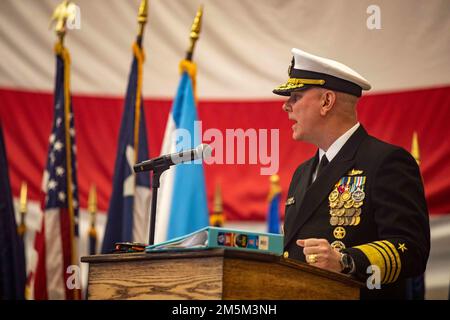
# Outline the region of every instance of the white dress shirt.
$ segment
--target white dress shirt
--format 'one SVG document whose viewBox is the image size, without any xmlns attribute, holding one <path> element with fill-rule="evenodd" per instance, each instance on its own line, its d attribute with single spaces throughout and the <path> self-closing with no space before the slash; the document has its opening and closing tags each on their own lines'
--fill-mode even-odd
<svg viewBox="0 0 450 320">
<path fill-rule="evenodd" d="M 332 160 L 341 149 L 348 140 L 359 127 L 360 123 L 359 122 L 356 124 L 337 139 L 332 144 L 328 149 L 329 150 L 325 151 L 321 149 L 319 149 L 319 160 L 316 168 L 313 174 L 312 181 L 314 182 L 317 176 L 317 171 L 321 160 L 324 154 L 327 158 L 330 163 Z"/>
</svg>

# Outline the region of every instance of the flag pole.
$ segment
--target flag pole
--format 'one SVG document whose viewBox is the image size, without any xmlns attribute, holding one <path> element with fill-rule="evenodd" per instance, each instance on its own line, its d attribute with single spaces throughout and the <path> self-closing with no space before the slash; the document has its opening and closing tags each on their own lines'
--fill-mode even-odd
<svg viewBox="0 0 450 320">
<path fill-rule="evenodd" d="M 142 47 L 142 43 L 145 26 L 147 21 L 148 11 L 148 0 L 142 0 L 139 7 L 137 20 L 139 25 L 138 29 L 138 33 L 136 42 L 133 46 L 133 50 L 137 61 L 137 80 L 135 101 L 134 126 L 134 160 L 136 164 L 138 159 L 139 138 L 140 120 L 141 102 L 141 98 L 143 79 L 143 74 L 144 52 Z"/>
<path fill-rule="evenodd" d="M 91 255 L 95 255 L 96 253 L 97 234 L 96 229 L 96 223 L 97 203 L 97 199 L 96 186 L 92 185 L 89 192 L 88 199 L 88 210 L 90 217 L 90 228 L 88 232 L 89 240 L 89 254 Z"/>
<path fill-rule="evenodd" d="M 138 77 L 136 93 L 135 114 L 134 135 L 135 157 L 135 163 L 137 162 L 139 129 L 140 119 L 140 110 L 142 79 L 142 67 L 144 56 L 142 49 L 142 43 L 145 26 L 148 16 L 148 9 L 149 5 L 147 0 L 142 0 L 139 7 L 137 20 L 139 25 L 137 39 L 136 43 L 138 48 L 135 48 L 134 52 L 138 61 Z M 154 169 L 152 179 L 152 197 L 150 217 L 149 236 L 149 244 L 154 245 L 155 225 L 158 189 L 160 186 L 160 175 L 170 167 L 165 168 L 159 168 L 159 170 Z"/>
<path fill-rule="evenodd" d="M 412 139 L 411 151 L 411 155 L 413 156 L 416 161 L 419 166 L 420 164 L 420 151 L 419 147 L 418 136 L 417 131 L 414 131 Z"/>
<path fill-rule="evenodd" d="M 137 42 L 140 48 L 141 46 L 142 48 L 143 33 L 144 35 L 145 26 L 147 22 L 148 14 L 148 0 L 142 0 L 139 7 L 137 20 L 138 22 L 138 31 Z"/>
<path fill-rule="evenodd" d="M 27 211 L 27 184 L 26 182 L 22 182 L 20 192 L 19 210 L 20 216 L 20 223 L 18 227 L 18 232 L 19 236 L 23 239 L 26 231 L 26 227 L 25 218 Z"/>
<path fill-rule="evenodd" d="M 213 212 L 210 218 L 210 225 L 212 226 L 219 227 L 223 227 L 224 223 L 223 201 L 222 198 L 221 188 L 220 184 L 217 184 L 216 187 L 215 191 L 214 200 Z"/>
</svg>

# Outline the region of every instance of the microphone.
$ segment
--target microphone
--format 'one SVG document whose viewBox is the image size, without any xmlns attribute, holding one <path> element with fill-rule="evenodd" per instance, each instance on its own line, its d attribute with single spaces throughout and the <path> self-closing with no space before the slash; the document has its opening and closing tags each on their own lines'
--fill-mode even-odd
<svg viewBox="0 0 450 320">
<path fill-rule="evenodd" d="M 166 170 L 170 166 L 189 161 L 200 159 L 205 159 L 210 157 L 212 153 L 212 148 L 207 144 L 200 144 L 194 149 L 178 152 L 143 161 L 134 165 L 133 168 L 135 173 L 147 171 L 151 171 L 160 168 L 165 168 Z"/>
</svg>

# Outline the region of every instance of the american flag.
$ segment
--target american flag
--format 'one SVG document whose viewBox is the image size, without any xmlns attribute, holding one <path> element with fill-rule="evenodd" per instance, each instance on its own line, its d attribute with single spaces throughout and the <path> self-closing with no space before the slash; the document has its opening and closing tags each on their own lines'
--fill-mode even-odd
<svg viewBox="0 0 450 320">
<path fill-rule="evenodd" d="M 52 132 L 49 138 L 49 144 L 47 162 L 43 177 L 42 190 L 42 227 L 41 232 L 37 234 L 35 241 L 35 247 L 38 254 L 38 261 L 34 277 L 34 299 L 78 299 L 80 295 L 80 280 L 76 276 L 80 274 L 75 270 L 78 263 L 77 251 L 78 241 L 78 193 L 76 167 L 76 150 L 74 120 L 69 89 L 69 77 L 70 59 L 68 51 L 61 45 L 56 45 L 56 51 L 57 65 L 54 98 L 54 116 Z"/>
</svg>

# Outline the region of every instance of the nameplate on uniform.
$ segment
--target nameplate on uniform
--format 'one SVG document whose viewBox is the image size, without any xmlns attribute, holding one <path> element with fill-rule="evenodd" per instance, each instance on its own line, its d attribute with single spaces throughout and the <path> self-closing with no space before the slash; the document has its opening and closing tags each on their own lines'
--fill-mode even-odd
<svg viewBox="0 0 450 320">
<path fill-rule="evenodd" d="M 295 203 L 295 198 L 293 197 L 291 197 L 287 199 L 285 204 L 286 206 L 291 205 Z"/>
</svg>

